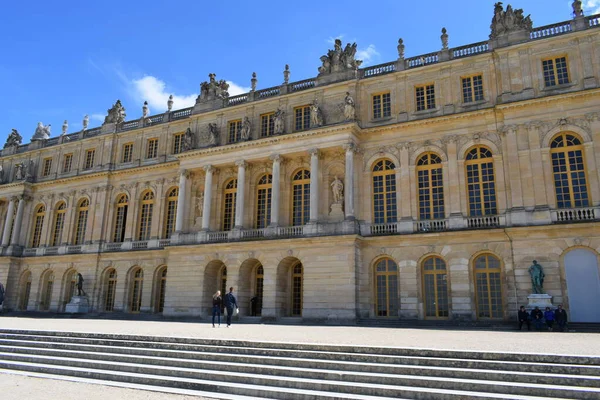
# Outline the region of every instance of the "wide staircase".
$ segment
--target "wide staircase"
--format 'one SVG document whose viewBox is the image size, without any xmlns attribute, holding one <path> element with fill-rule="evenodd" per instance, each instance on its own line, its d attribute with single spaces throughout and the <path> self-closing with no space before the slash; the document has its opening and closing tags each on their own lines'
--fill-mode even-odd
<svg viewBox="0 0 600 400">
<path fill-rule="evenodd" d="M 600 357 L 496 353 L 490 352 L 302 344 L 106 334 L 6 330 L 0 330 L 0 371 L 42 377 L 73 380 L 225 399 L 269 398 L 276 399 L 462 399 L 600 399 Z M 336 340 L 328 336 L 328 342 Z"/>
</svg>

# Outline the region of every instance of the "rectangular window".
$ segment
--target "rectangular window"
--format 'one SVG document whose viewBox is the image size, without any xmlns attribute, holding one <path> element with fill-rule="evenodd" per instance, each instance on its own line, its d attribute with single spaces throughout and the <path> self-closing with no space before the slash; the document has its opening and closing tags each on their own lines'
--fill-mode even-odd
<svg viewBox="0 0 600 400">
<path fill-rule="evenodd" d="M 178 154 L 182 152 L 183 151 L 184 133 L 178 133 L 180 134 L 175 134 L 173 137 L 173 154 Z"/>
<path fill-rule="evenodd" d="M 293 130 L 298 131 L 305 130 L 310 128 L 310 105 L 303 106 L 294 108 L 294 117 L 295 125 L 294 123 L 295 129 Z"/>
<path fill-rule="evenodd" d="M 267 114 L 263 114 L 260 116 L 261 122 L 261 137 L 267 137 L 273 135 L 274 131 L 274 113 L 269 113 Z"/>
<path fill-rule="evenodd" d="M 85 159 L 84 170 L 88 170 L 93 168 L 94 167 L 95 149 L 89 149 L 87 150 L 86 151 L 86 157 Z"/>
<path fill-rule="evenodd" d="M 133 143 L 128 143 L 123 145 L 122 162 L 124 163 L 128 163 L 132 161 L 133 151 Z"/>
<path fill-rule="evenodd" d="M 229 121 L 228 124 L 228 143 L 235 143 L 241 140 L 241 136 L 242 120 L 235 120 L 233 121 Z"/>
<path fill-rule="evenodd" d="M 45 158 L 43 162 L 43 165 L 42 176 L 45 177 L 49 176 L 51 172 L 52 162 L 52 158 Z"/>
<path fill-rule="evenodd" d="M 389 91 L 388 93 L 384 93 L 373 95 L 372 99 L 373 119 L 383 118 L 391 116 L 391 97 Z"/>
<path fill-rule="evenodd" d="M 436 105 L 435 104 L 435 92 L 434 85 L 432 84 L 430 85 L 421 86 L 415 88 L 416 100 L 416 110 L 419 111 L 435 109 Z"/>
<path fill-rule="evenodd" d="M 463 102 L 466 103 L 475 102 L 484 100 L 483 91 L 482 75 L 476 75 L 474 76 L 462 78 L 462 82 Z"/>
<path fill-rule="evenodd" d="M 73 154 L 66 154 L 64 155 L 63 166 L 63 173 L 67 173 L 71 171 L 72 166 Z"/>
<path fill-rule="evenodd" d="M 151 138 L 153 139 L 148 139 L 147 144 L 147 159 L 152 159 L 157 157 L 158 153 L 158 139 L 156 138 Z"/>
<path fill-rule="evenodd" d="M 567 60 L 564 56 L 562 57 L 554 58 L 542 60 L 544 79 L 545 86 L 548 87 L 566 84 L 569 83 L 569 77 L 567 65 Z"/>
</svg>

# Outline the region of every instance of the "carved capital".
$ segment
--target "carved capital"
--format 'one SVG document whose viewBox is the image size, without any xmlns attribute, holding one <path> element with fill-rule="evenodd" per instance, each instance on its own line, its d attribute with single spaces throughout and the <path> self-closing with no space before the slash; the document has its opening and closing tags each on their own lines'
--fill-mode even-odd
<svg viewBox="0 0 600 400">
<path fill-rule="evenodd" d="M 411 149 L 412 145 L 412 143 L 410 142 L 401 142 L 396 145 L 396 148 L 401 151 L 408 151 Z M 381 147 L 380 149 L 380 153 L 384 153 L 385 151 L 385 147 Z"/>
<path fill-rule="evenodd" d="M 515 135 L 517 130 L 517 127 L 514 125 L 506 125 L 508 126 L 504 126 L 499 132 L 500 135 L 502 136 L 511 135 Z"/>
<path fill-rule="evenodd" d="M 342 147 L 346 152 L 347 153 L 352 153 L 356 152 L 357 148 L 356 144 L 353 142 L 349 142 L 347 143 L 342 145 Z"/>
<path fill-rule="evenodd" d="M 180 169 L 179 174 L 180 177 L 184 177 L 185 179 L 189 179 L 191 174 L 189 170 L 185 169 Z"/>
<path fill-rule="evenodd" d="M 591 113 L 589 113 L 585 114 L 585 117 L 588 122 L 593 122 L 598 120 L 599 118 L 599 113 L 595 112 Z"/>
<path fill-rule="evenodd" d="M 275 163 L 281 163 L 282 159 L 282 156 L 279 154 L 273 154 L 268 158 L 271 160 Z"/>
<path fill-rule="evenodd" d="M 208 174 L 209 173 L 213 173 L 215 172 L 215 168 L 211 165 L 206 165 L 203 167 L 204 171 Z"/>
<path fill-rule="evenodd" d="M 319 150 L 316 148 L 312 148 L 308 150 L 308 153 L 312 156 L 318 156 L 319 154 Z"/>
<path fill-rule="evenodd" d="M 537 132 L 539 129 L 541 125 L 539 121 L 533 121 L 525 125 L 526 129 L 530 132 Z"/>
<path fill-rule="evenodd" d="M 455 144 L 458 143 L 458 136 L 456 135 L 447 135 L 442 138 L 442 143 L 446 145 L 447 145 L 451 143 Z"/>
<path fill-rule="evenodd" d="M 235 163 L 235 165 L 239 168 L 246 168 L 248 167 L 248 163 L 244 160 L 237 160 Z"/>
</svg>

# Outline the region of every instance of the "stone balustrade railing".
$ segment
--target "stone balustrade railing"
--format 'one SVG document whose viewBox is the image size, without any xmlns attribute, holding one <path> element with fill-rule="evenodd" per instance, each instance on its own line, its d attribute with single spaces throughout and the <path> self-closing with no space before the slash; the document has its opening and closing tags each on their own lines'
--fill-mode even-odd
<svg viewBox="0 0 600 400">
<path fill-rule="evenodd" d="M 450 54 L 451 52 L 453 58 L 460 58 L 467 57 L 480 54 L 485 53 L 489 51 L 489 43 L 486 41 L 482 42 L 462 46 L 456 48 L 450 49 Z"/>
<path fill-rule="evenodd" d="M 364 68 L 360 70 L 360 78 L 368 78 L 394 72 L 398 69 L 396 67 L 397 63 L 395 62 L 390 62 L 369 67 Z"/>
<path fill-rule="evenodd" d="M 562 223 L 566 223 L 584 221 L 591 221 L 595 220 L 600 219 L 600 207 L 592 207 L 588 208 L 583 208 L 565 209 L 553 210 L 551 213 L 551 217 L 553 222 Z"/>
<path fill-rule="evenodd" d="M 310 89 L 315 87 L 316 85 L 316 79 L 314 78 L 310 78 L 312 79 L 308 79 L 301 81 L 296 82 L 289 84 L 290 91 L 293 92 Z"/>
<path fill-rule="evenodd" d="M 255 92 L 255 99 L 262 99 L 280 95 L 280 87 L 273 87 L 271 88 L 263 89 Z"/>
<path fill-rule="evenodd" d="M 571 21 L 564 21 L 566 22 L 557 23 L 549 25 L 536 28 L 533 29 L 530 34 L 530 39 L 537 39 L 560 35 L 571 32 L 572 28 Z"/>
</svg>

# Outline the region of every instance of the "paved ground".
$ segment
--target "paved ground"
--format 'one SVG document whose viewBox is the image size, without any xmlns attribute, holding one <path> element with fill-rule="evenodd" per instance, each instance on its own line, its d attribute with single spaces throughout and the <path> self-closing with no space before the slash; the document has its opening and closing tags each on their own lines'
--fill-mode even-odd
<svg viewBox="0 0 600 400">
<path fill-rule="evenodd" d="M 356 327 L 235 324 L 230 328 L 214 328 L 206 323 L 106 320 L 78 319 L 61 319 L 9 317 L 0 317 L 0 329 L 18 329 L 132 334 L 159 336 L 232 339 L 283 342 L 337 344 L 422 348 L 470 350 L 506 352 L 585 355 L 600 356 L 600 334 L 584 333 L 521 332 L 502 332 L 479 330 L 459 330 Z M 74 382 L 52 380 L 0 373 L 0 391 L 2 399 L 46 400 L 50 399 L 73 400 L 104 400 L 108 398 L 135 400 L 199 400 L 203 397 L 179 395 Z"/>
</svg>

